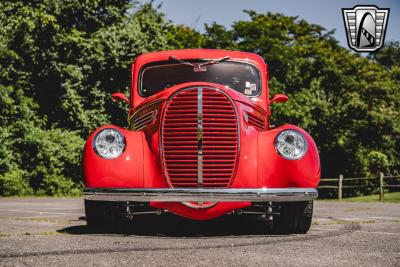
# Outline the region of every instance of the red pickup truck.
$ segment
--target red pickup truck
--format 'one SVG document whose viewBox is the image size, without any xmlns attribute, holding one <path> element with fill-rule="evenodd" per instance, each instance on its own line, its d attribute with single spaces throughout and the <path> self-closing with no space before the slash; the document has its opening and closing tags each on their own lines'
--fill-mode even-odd
<svg viewBox="0 0 400 267">
<path fill-rule="evenodd" d="M 132 79 L 130 97 L 118 92 L 112 95 L 113 99 L 127 102 L 129 106 L 128 118 L 130 125 L 129 130 L 113 125 L 105 125 L 94 131 L 87 140 L 83 156 L 84 195 L 87 224 L 93 228 L 101 227 L 117 223 L 121 218 L 133 218 L 138 215 L 150 213 L 161 214 L 169 212 L 195 220 L 208 220 L 227 214 L 259 214 L 283 233 L 306 233 L 309 229 L 312 217 L 313 201 L 318 195 L 316 188 L 320 179 L 320 163 L 317 147 L 309 134 L 297 126 L 288 124 L 277 127 L 270 126 L 271 104 L 288 101 L 288 97 L 281 93 L 269 98 L 267 65 L 261 57 L 252 53 L 222 50 L 192 49 L 155 52 L 138 56 L 132 66 Z"/>
</svg>

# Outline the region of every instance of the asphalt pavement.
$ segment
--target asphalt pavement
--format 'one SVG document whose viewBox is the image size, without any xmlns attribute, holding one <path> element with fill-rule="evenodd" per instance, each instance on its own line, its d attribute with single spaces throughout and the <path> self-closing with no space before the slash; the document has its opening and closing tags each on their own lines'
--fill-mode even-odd
<svg viewBox="0 0 400 267">
<path fill-rule="evenodd" d="M 204 222 L 195 222 L 170 215 L 155 215 L 139 217 L 116 232 L 91 233 L 87 230 L 83 209 L 83 200 L 79 198 L 0 198 L 0 266 L 221 266 L 348 266 L 400 266 L 400 204 L 384 203 L 357 203 L 316 201 L 315 205 L 313 223 L 310 231 L 305 235 L 275 235 L 266 226 L 265 222 L 244 217 L 228 216 L 217 220 Z"/>
</svg>

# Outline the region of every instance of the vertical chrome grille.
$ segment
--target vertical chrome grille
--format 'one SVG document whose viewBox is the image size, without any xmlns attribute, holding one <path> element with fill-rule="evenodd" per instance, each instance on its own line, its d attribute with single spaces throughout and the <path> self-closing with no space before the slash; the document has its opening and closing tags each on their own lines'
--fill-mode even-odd
<svg viewBox="0 0 400 267">
<path fill-rule="evenodd" d="M 202 122 L 203 120 L 202 115 L 203 117 L 202 104 L 202 95 L 203 89 L 198 87 L 197 92 L 198 92 L 197 99 L 197 107 L 198 111 L 197 116 L 198 121 L 197 130 L 198 136 L 197 134 L 198 150 L 198 185 L 200 188 L 203 184 L 203 127 Z"/>
</svg>

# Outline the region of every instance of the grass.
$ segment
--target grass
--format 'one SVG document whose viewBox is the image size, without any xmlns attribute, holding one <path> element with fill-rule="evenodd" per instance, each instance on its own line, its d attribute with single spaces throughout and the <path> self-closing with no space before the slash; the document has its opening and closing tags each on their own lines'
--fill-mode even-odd
<svg viewBox="0 0 400 267">
<path fill-rule="evenodd" d="M 373 195 L 356 197 L 344 199 L 345 201 L 356 202 L 371 202 L 380 201 L 379 199 L 379 195 L 377 194 L 378 195 Z M 390 193 L 385 193 L 384 196 L 384 201 L 382 202 L 391 202 L 400 203 L 400 192 L 394 192 Z"/>
<path fill-rule="evenodd" d="M 347 202 L 381 202 L 380 200 L 379 199 L 379 195 L 378 194 L 376 195 L 372 195 L 355 197 L 347 198 L 343 198 L 342 201 Z M 400 203 L 400 192 L 393 192 L 391 193 L 385 193 L 384 196 L 384 201 L 381 201 L 383 202 L 398 203 Z M 327 201 L 336 201 L 338 200 L 330 199 Z"/>
</svg>

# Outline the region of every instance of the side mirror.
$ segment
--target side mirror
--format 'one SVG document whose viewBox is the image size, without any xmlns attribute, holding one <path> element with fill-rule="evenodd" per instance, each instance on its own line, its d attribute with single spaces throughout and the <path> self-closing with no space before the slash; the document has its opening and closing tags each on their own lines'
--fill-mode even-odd
<svg viewBox="0 0 400 267">
<path fill-rule="evenodd" d="M 130 101 L 125 95 L 126 94 L 120 93 L 113 93 L 112 96 L 112 100 L 115 101 L 122 101 L 126 102 L 129 106 L 131 106 L 131 102 Z"/>
<path fill-rule="evenodd" d="M 287 96 L 283 94 L 277 94 L 275 95 L 274 95 L 272 99 L 269 102 L 269 104 L 272 104 L 274 102 L 279 103 L 283 103 L 288 101 L 288 96 Z"/>
</svg>

